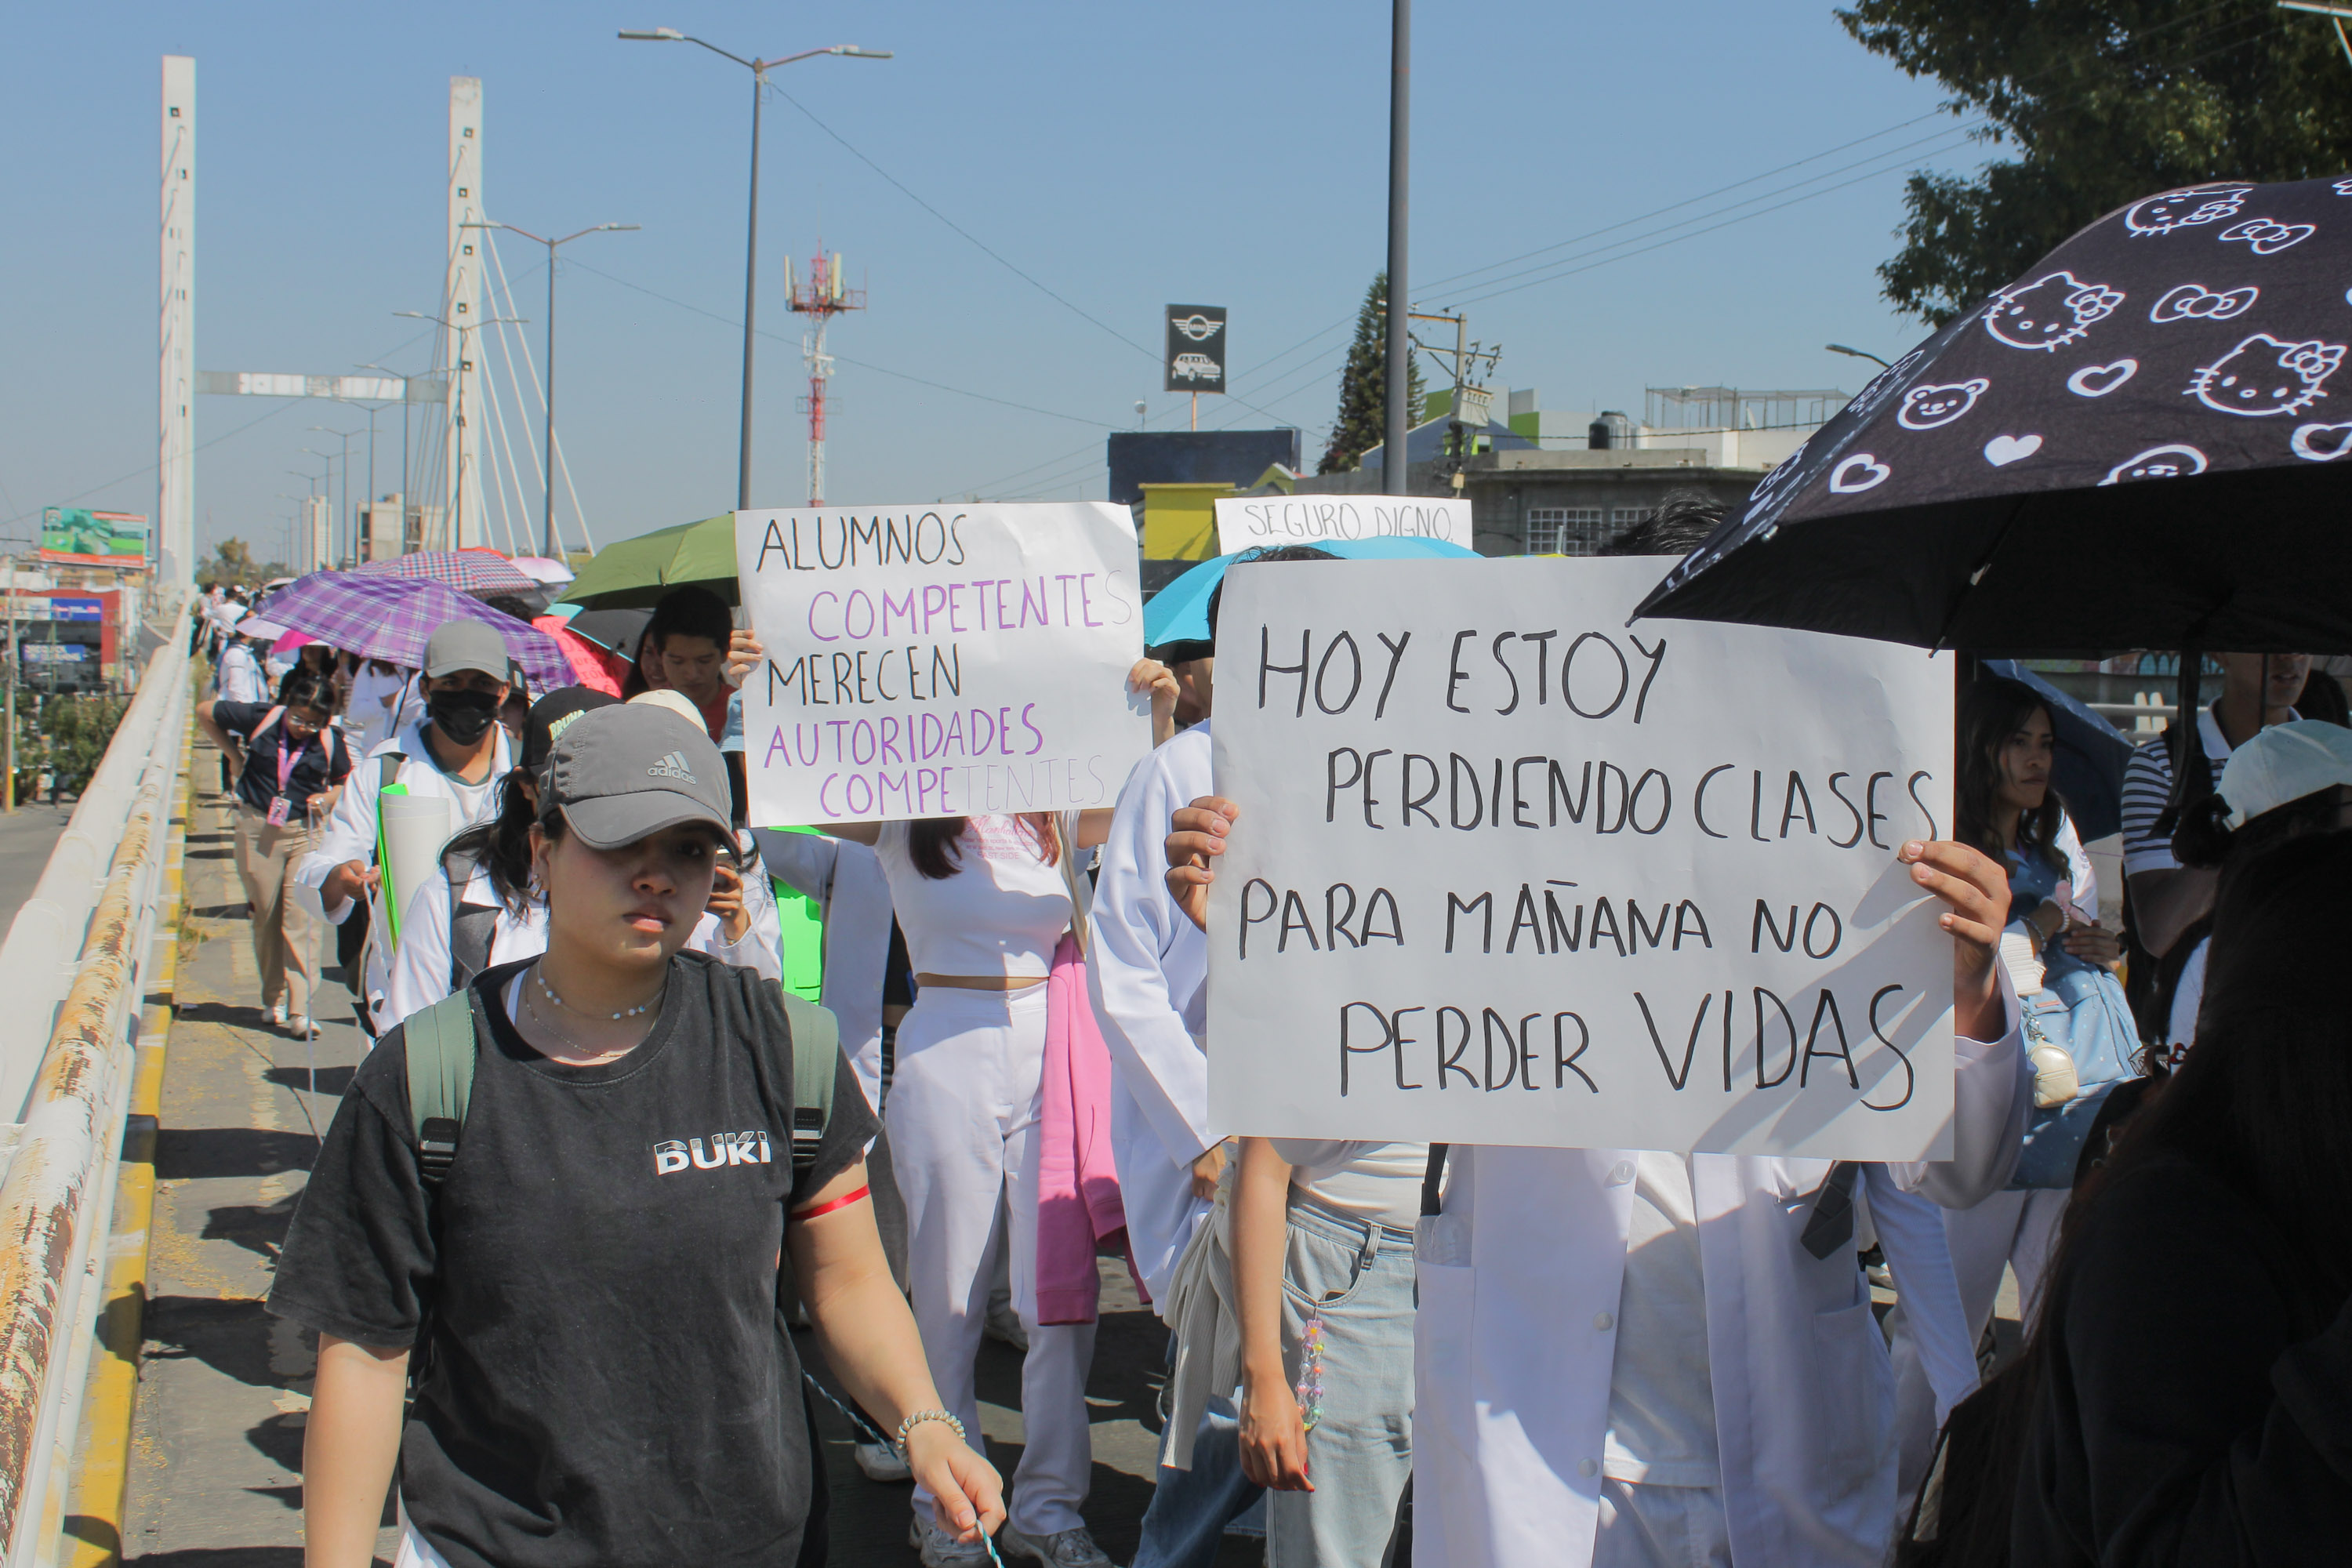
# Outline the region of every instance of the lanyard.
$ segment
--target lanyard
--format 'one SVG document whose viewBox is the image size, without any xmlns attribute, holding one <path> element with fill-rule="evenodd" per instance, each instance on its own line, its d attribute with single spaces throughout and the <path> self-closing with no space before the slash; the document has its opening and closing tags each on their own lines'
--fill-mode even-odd
<svg viewBox="0 0 2352 1568">
<path fill-rule="evenodd" d="M 285 794 L 291 773 L 299 759 L 301 752 L 289 749 L 291 737 L 284 731 L 282 719 L 280 724 L 280 739 L 277 767 L 278 774 L 278 794 L 282 797 Z M 300 750 L 308 750 L 306 741 Z"/>
</svg>

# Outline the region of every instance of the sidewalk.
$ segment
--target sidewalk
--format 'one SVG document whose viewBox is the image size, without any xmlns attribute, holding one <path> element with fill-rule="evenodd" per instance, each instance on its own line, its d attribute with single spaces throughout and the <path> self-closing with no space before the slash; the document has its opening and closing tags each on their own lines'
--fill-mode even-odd
<svg viewBox="0 0 2352 1568">
<path fill-rule="evenodd" d="M 314 1127 L 323 1131 L 362 1048 L 347 991 L 329 979 L 317 1001 L 324 1033 L 316 1048 L 317 1094 L 310 1093 L 304 1042 L 270 1026 L 262 1012 L 241 887 L 234 870 L 233 819 L 217 794 L 215 752 L 199 738 L 194 753 L 184 875 L 188 910 L 177 963 L 177 1002 L 164 1084 L 141 1384 L 133 1421 L 124 1559 L 154 1568 L 299 1568 L 301 1559 L 299 1462 L 316 1343 L 262 1309 L 280 1241 L 314 1150 Z M 385 1531 L 378 1553 L 388 1564 L 395 1538 Z"/>
</svg>

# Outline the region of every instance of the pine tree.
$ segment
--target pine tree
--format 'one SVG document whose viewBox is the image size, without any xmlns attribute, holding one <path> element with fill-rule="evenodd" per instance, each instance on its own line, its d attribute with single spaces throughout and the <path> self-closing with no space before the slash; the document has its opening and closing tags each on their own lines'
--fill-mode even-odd
<svg viewBox="0 0 2352 1568">
<path fill-rule="evenodd" d="M 1318 474 L 1352 470 L 1364 452 L 1383 443 L 1385 433 L 1385 349 L 1387 273 L 1377 273 L 1363 300 L 1343 368 L 1339 404 L 1329 445 L 1318 466 Z M 1423 384 L 1417 365 L 1410 365 L 1410 400 L 1417 424 Z"/>
</svg>

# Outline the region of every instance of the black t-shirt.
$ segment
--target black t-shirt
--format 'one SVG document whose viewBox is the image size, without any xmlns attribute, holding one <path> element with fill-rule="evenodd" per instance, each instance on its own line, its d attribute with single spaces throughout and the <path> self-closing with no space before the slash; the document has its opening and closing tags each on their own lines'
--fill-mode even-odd
<svg viewBox="0 0 2352 1568">
<path fill-rule="evenodd" d="M 573 1068 L 548 1060 L 520 1039 L 504 1012 L 503 993 L 520 963 L 486 970 L 470 990 L 482 1043 L 457 1159 L 436 1195 L 421 1185 L 407 1103 L 403 1031 L 387 1033 L 355 1073 L 295 1214 L 268 1301 L 272 1311 L 325 1333 L 383 1348 L 419 1346 L 424 1366 L 402 1444 L 402 1491 L 412 1521 L 456 1568 L 793 1563 L 808 1508 L 811 1457 L 797 1361 L 776 1310 L 786 1210 L 856 1160 L 876 1126 L 846 1058 L 840 1060 L 830 1122 L 813 1167 L 795 1182 L 791 1163 L 793 1048 L 776 985 L 751 971 L 678 953 L 658 1019 L 639 1047 L 609 1065 Z"/>
<path fill-rule="evenodd" d="M 265 812 L 280 793 L 278 771 L 289 736 L 282 714 L 264 730 L 261 726 L 276 705 L 216 700 L 213 716 L 221 728 L 247 741 L 247 763 L 236 784 L 239 800 Z M 294 803 L 289 820 L 299 826 L 303 818 L 303 802 L 345 781 L 353 765 L 348 737 L 327 731 L 306 740 L 289 772 L 283 793 Z"/>
</svg>

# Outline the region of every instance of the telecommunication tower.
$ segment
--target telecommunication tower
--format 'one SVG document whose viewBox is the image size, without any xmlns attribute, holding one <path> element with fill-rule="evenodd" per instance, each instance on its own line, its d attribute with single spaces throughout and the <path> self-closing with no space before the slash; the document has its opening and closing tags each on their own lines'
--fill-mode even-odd
<svg viewBox="0 0 2352 1568">
<path fill-rule="evenodd" d="M 798 403 L 809 419 L 809 506 L 823 505 L 828 384 L 835 362 L 825 351 L 826 331 L 832 318 L 842 311 L 866 309 L 864 290 L 845 288 L 841 253 L 827 255 L 821 250 L 809 263 L 809 277 L 804 285 L 798 279 L 789 257 L 785 267 L 790 310 L 814 317 L 814 328 L 803 334 L 803 352 L 809 372 L 809 391 Z"/>
</svg>

